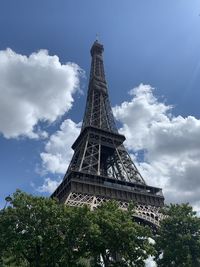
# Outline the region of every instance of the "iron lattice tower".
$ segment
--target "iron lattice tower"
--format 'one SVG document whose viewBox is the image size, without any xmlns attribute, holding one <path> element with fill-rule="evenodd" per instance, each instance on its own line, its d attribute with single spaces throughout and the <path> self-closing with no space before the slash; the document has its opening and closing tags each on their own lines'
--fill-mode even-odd
<svg viewBox="0 0 200 267">
<path fill-rule="evenodd" d="M 75 206 L 81 206 L 85 204 L 89 205 L 93 208 L 108 200 L 113 199 L 117 200 L 122 208 L 126 209 L 131 200 L 137 203 L 136 210 L 134 216 L 140 221 L 154 225 L 158 225 L 162 215 L 159 212 L 159 208 L 163 206 L 164 200 L 161 189 L 147 185 L 130 157 L 123 144 L 125 140 L 125 136 L 119 134 L 115 123 L 109 99 L 107 85 L 105 77 L 102 53 L 103 53 L 103 46 L 97 41 L 95 41 L 90 51 L 92 57 L 91 68 L 85 112 L 82 127 L 80 134 L 72 146 L 74 154 L 70 164 L 62 182 L 51 196 L 57 197 L 60 202 Z"/>
</svg>

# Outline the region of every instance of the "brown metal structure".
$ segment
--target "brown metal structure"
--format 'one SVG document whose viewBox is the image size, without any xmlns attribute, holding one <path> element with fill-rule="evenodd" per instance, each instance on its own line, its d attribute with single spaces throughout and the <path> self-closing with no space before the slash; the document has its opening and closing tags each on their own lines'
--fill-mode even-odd
<svg viewBox="0 0 200 267">
<path fill-rule="evenodd" d="M 132 200 L 137 204 L 134 216 L 140 221 L 151 224 L 157 227 L 162 216 L 159 212 L 159 208 L 163 206 L 164 200 L 162 189 L 156 187 L 148 186 L 139 172 L 129 155 L 123 144 L 125 140 L 125 136 L 119 134 L 115 122 L 109 100 L 107 84 L 105 77 L 102 53 L 103 53 L 103 46 L 96 40 L 91 49 L 92 60 L 87 99 L 82 128 L 80 134 L 72 146 L 74 154 L 70 164 L 62 182 L 55 191 L 52 196 L 58 198 L 60 202 L 75 206 L 80 206 L 87 204 L 92 208 L 96 207 L 105 201 L 113 199 L 119 202 L 121 208 L 126 209 Z"/>
</svg>

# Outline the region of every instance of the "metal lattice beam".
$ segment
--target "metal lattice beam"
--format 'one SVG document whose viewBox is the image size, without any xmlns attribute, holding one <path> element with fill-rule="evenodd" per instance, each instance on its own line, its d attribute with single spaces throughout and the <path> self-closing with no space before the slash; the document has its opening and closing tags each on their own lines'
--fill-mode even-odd
<svg viewBox="0 0 200 267">
<path fill-rule="evenodd" d="M 66 205 L 80 207 L 86 205 L 92 210 L 96 208 L 105 202 L 110 201 L 110 199 L 105 199 L 107 198 L 103 197 L 92 195 L 71 192 L 65 202 Z M 135 207 L 135 212 L 134 210 L 133 216 L 140 219 L 150 223 L 158 227 L 159 226 L 160 222 L 164 217 L 164 215 L 160 212 L 160 208 L 154 206 L 141 204 L 137 204 Z M 118 201 L 119 207 L 124 210 L 127 210 L 129 203 L 128 202 Z"/>
</svg>

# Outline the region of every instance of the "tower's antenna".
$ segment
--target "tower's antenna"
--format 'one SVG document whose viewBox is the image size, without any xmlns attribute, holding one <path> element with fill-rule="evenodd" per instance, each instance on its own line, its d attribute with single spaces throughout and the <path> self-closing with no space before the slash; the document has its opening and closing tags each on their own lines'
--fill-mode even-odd
<svg viewBox="0 0 200 267">
<path fill-rule="evenodd" d="M 97 43 L 99 40 L 99 35 L 100 34 L 96 33 L 96 39 Z"/>
</svg>

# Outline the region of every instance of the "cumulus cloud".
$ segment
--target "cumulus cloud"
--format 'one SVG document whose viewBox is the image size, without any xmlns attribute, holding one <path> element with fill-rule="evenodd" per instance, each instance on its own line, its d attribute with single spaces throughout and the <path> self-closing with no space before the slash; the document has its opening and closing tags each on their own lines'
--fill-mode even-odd
<svg viewBox="0 0 200 267">
<path fill-rule="evenodd" d="M 124 125 L 120 130 L 121 133 L 125 134 L 127 139 L 127 144 L 134 150 L 138 150 L 146 148 L 144 147 L 149 147 L 149 143 L 146 139 L 149 133 L 149 129 L 154 122 L 162 122 L 168 119 L 167 112 L 168 114 L 172 106 L 168 106 L 163 103 L 159 103 L 152 93 L 153 89 L 148 85 L 144 85 L 142 84 L 138 87 L 133 89 L 128 93 L 133 97 L 131 101 L 127 102 L 127 101 L 123 102 L 122 104 L 113 108 L 113 111 L 116 119 L 120 121 Z"/>
<path fill-rule="evenodd" d="M 43 185 L 38 187 L 37 190 L 39 192 L 46 192 L 51 194 L 52 193 L 53 193 L 58 186 L 60 184 L 61 180 L 57 181 L 58 180 L 54 180 L 50 178 L 45 178 Z"/>
<path fill-rule="evenodd" d="M 71 147 L 73 143 L 78 135 L 80 131 L 81 123 L 76 124 L 76 123 L 69 119 L 66 119 L 61 125 L 59 130 L 50 136 L 49 140 L 48 141 L 45 146 L 45 152 L 41 152 L 41 156 L 43 164 L 43 168 L 47 171 L 56 174 L 64 174 L 66 171 L 73 154 L 73 151 Z"/>
<path fill-rule="evenodd" d="M 78 65 L 71 63 L 62 64 L 59 60 L 58 56 L 50 56 L 46 50 L 41 50 L 28 56 L 18 54 L 10 49 L 0 51 L 0 107 L 0 132 L 7 138 L 14 138 L 20 136 L 26 136 L 32 138 L 36 138 L 47 135 L 37 127 L 38 122 L 41 121 L 53 122 L 71 108 L 73 101 L 73 94 L 79 89 L 79 81 L 81 70 Z"/>
<path fill-rule="evenodd" d="M 199 201 L 200 190 L 200 120 L 192 116 L 185 117 L 172 115 L 172 107 L 162 102 L 153 94 L 154 90 L 151 86 L 142 84 L 129 92 L 133 99 L 113 108 L 116 119 L 120 121 L 122 125 L 120 132 L 126 136 L 126 144 L 130 151 L 136 153 L 137 157 L 137 164 L 148 184 L 163 187 L 167 202 L 190 202 L 198 209 L 200 209 L 200 199 Z"/>
<path fill-rule="evenodd" d="M 157 265 L 153 259 L 152 255 L 151 257 L 150 255 L 146 261 L 145 259 L 145 266 L 148 267 L 156 267 Z"/>
</svg>

